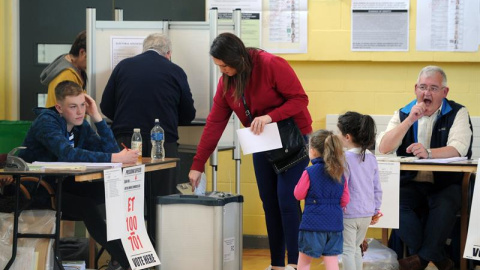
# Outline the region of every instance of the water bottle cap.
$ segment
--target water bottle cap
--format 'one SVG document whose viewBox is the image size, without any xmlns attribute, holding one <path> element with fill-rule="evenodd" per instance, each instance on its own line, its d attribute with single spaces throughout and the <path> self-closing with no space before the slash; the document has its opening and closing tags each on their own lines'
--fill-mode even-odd
<svg viewBox="0 0 480 270">
<path fill-rule="evenodd" d="M 134 128 L 134 132 L 140 132 L 140 128 Z"/>
</svg>

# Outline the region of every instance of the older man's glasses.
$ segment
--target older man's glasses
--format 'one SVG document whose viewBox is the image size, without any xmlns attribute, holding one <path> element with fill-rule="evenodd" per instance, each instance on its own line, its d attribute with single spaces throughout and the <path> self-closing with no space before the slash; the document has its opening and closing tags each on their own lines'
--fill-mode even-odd
<svg viewBox="0 0 480 270">
<path fill-rule="evenodd" d="M 416 87 L 418 88 L 418 89 L 423 92 L 430 91 L 436 93 L 443 89 L 443 87 L 434 86 L 420 85 Z"/>
</svg>

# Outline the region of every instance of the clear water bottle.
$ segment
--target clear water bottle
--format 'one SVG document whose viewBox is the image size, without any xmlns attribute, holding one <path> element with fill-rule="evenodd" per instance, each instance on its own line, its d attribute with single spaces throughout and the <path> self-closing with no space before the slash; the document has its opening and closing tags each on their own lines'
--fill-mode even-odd
<svg viewBox="0 0 480 270">
<path fill-rule="evenodd" d="M 151 158 L 159 160 L 157 159 L 163 160 L 165 156 L 164 145 L 164 131 L 162 127 L 161 127 L 159 123 L 159 119 L 155 119 L 155 124 L 151 131 L 151 142 L 152 146 L 151 151 Z"/>
<path fill-rule="evenodd" d="M 137 160 L 137 164 L 141 164 L 142 162 L 142 137 L 139 128 L 135 128 L 132 136 L 131 143 L 131 149 L 133 150 L 137 150 L 139 151 L 139 155 Z"/>
</svg>

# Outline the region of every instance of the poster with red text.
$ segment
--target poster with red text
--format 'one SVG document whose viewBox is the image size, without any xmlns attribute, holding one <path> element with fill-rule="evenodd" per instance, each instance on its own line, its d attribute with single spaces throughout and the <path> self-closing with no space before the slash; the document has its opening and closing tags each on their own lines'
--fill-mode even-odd
<svg viewBox="0 0 480 270">
<path fill-rule="evenodd" d="M 124 188 L 124 204 L 126 216 L 125 219 L 125 223 L 120 225 L 124 228 L 121 240 L 126 254 L 132 269 L 143 269 L 155 266 L 160 264 L 159 259 L 151 243 L 146 230 L 144 219 L 144 185 L 145 165 L 140 165 L 138 166 L 124 168 L 123 172 Z"/>
</svg>

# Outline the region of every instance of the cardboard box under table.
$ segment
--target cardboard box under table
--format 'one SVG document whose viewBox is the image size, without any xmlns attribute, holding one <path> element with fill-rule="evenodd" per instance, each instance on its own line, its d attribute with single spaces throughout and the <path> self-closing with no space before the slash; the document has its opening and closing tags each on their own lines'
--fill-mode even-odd
<svg viewBox="0 0 480 270">
<path fill-rule="evenodd" d="M 157 197 L 157 235 L 156 246 L 161 264 L 157 269 L 164 270 L 185 269 L 208 270 L 242 270 L 242 210 L 243 196 L 220 192 L 213 192 L 205 196 L 185 195 L 179 194 Z"/>
</svg>

